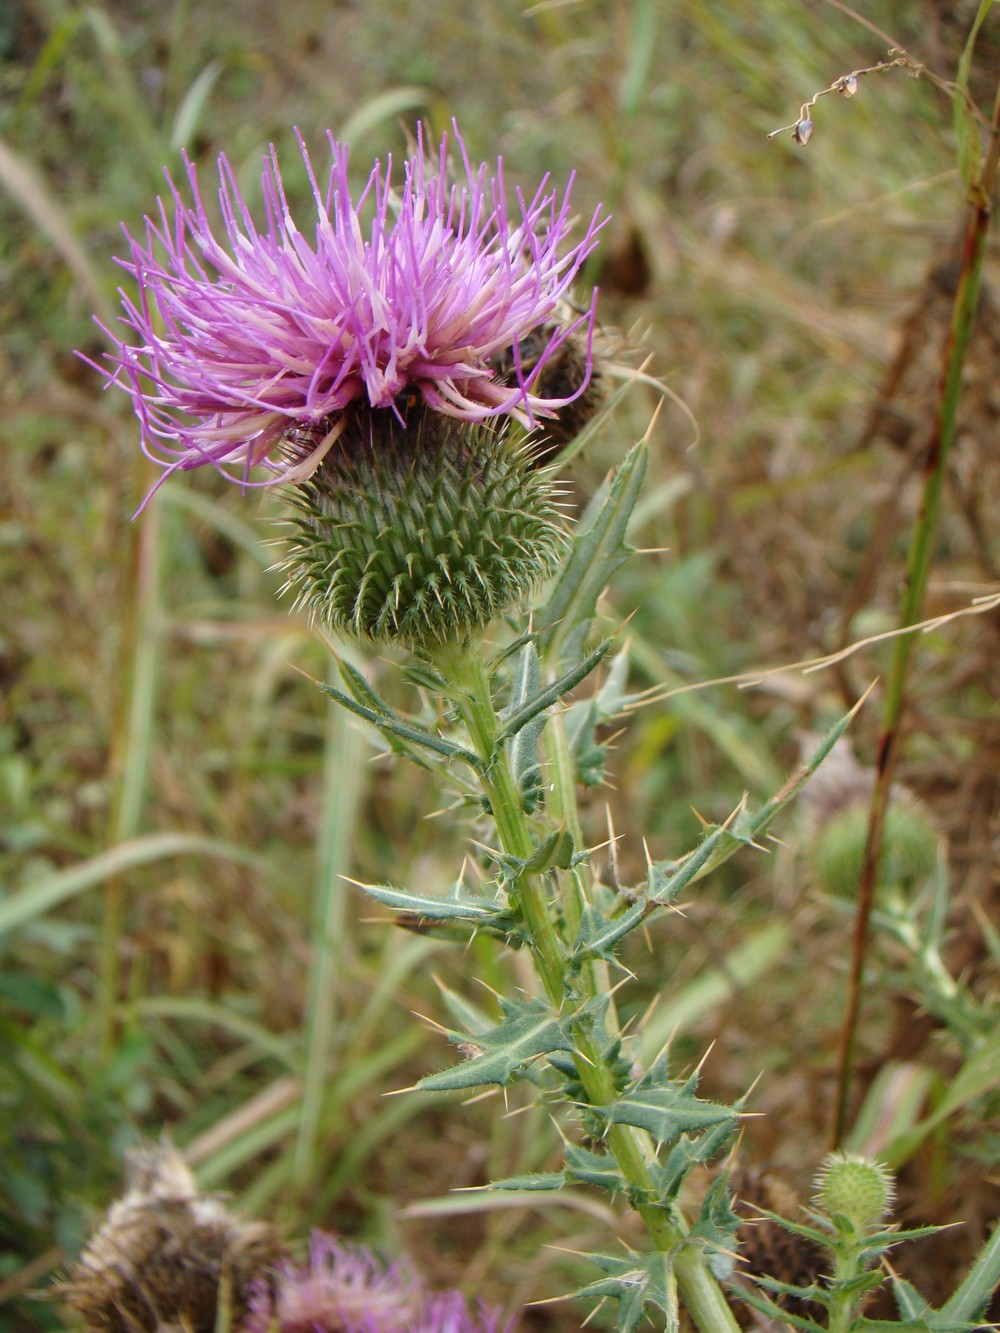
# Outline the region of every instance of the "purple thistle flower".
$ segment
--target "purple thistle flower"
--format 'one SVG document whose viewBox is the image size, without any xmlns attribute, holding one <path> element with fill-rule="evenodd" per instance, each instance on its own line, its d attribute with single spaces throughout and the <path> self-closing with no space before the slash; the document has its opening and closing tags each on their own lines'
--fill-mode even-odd
<svg viewBox="0 0 1000 1333">
<path fill-rule="evenodd" d="M 458 1291 L 429 1296 L 407 1270 L 399 1265 L 383 1265 L 370 1251 L 319 1231 L 311 1234 L 308 1263 L 300 1267 L 289 1265 L 278 1271 L 273 1299 L 267 1290 L 261 1289 L 243 1333 L 477 1333 L 507 1333 L 511 1325 L 502 1323 L 500 1313 L 480 1306 L 478 1314 L 471 1311 L 465 1298 Z"/>
<path fill-rule="evenodd" d="M 131 256 L 117 261 L 138 282 L 137 300 L 122 292 L 125 325 L 138 335 L 138 346 L 116 338 L 109 380 L 130 392 L 141 424 L 143 450 L 169 473 L 209 464 L 247 486 L 251 467 L 261 463 L 273 474 L 263 484 L 306 479 L 342 432 L 351 404 L 393 409 L 400 395 L 418 395 L 430 409 L 471 423 L 508 414 L 529 427 L 579 395 L 548 399 L 533 391 L 545 364 L 572 333 L 586 333 L 588 378 L 594 306 L 571 322 L 553 318 L 602 228 L 597 210 L 579 242 L 562 252 L 573 225 L 568 187 L 561 200 L 545 178 L 529 202 L 518 190 L 515 217 L 509 217 L 502 168 L 473 167 L 455 127 L 466 181 L 447 183 L 447 135 L 442 139 L 437 165 L 425 161 L 420 132 L 415 156 L 405 163 L 401 192 L 392 184 L 392 161 L 376 165 L 356 202 L 348 184 L 348 148 L 328 135 L 333 161 L 325 190 L 319 185 L 301 135 L 296 134 L 315 198 L 316 218 L 312 241 L 292 221 L 273 146 L 262 173 L 264 228 L 258 230 L 224 154 L 219 160 L 219 199 L 226 238 L 218 239 L 206 214 L 193 164 L 184 159 L 194 204 L 189 207 L 167 173 L 172 200 L 158 200 L 159 219 L 147 219 L 144 245 L 125 233 Z M 518 345 L 529 333 L 554 321 L 556 327 L 541 357 L 523 369 Z M 499 376 L 496 359 L 505 352 L 515 361 L 514 375 Z M 362 212 L 372 214 L 366 238 Z"/>
</svg>

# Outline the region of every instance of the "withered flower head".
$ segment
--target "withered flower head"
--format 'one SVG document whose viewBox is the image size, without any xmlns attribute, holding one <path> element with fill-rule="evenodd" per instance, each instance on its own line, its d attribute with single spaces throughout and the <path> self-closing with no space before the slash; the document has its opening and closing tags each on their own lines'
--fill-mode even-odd
<svg viewBox="0 0 1000 1333">
<path fill-rule="evenodd" d="M 244 1318 L 252 1293 L 269 1280 L 269 1271 L 282 1254 L 275 1235 L 267 1225 L 238 1221 L 215 1197 L 200 1195 L 187 1165 L 166 1137 L 159 1146 L 129 1154 L 126 1194 L 113 1204 L 60 1290 L 66 1306 L 93 1333 L 160 1333 L 179 1328 L 188 1333 L 215 1333 L 220 1306 L 229 1309 L 233 1328 Z"/>
</svg>

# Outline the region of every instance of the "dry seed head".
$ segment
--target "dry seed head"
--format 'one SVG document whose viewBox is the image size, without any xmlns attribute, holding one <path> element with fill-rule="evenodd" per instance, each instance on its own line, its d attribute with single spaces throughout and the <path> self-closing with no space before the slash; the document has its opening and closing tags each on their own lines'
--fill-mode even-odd
<svg viewBox="0 0 1000 1333">
<path fill-rule="evenodd" d="M 234 1325 L 244 1317 L 255 1287 L 268 1282 L 269 1269 L 280 1259 L 280 1246 L 269 1226 L 243 1222 L 230 1215 L 218 1199 L 199 1195 L 191 1173 L 171 1143 L 166 1139 L 156 1148 L 139 1150 L 129 1155 L 127 1191 L 110 1209 L 60 1290 L 66 1305 L 92 1333 L 162 1333 L 177 1328 L 189 1333 L 214 1333 L 220 1300 L 230 1308 Z"/>
</svg>

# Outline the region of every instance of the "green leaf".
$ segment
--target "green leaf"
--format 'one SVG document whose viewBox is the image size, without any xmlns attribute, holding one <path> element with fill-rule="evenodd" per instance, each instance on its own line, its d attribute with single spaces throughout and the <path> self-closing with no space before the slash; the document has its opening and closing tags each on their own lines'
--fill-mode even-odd
<svg viewBox="0 0 1000 1333">
<path fill-rule="evenodd" d="M 583 639 L 587 627 L 596 614 L 597 601 L 610 579 L 632 552 L 625 542 L 626 530 L 641 487 L 647 464 L 647 448 L 644 442 L 636 444 L 592 501 L 577 530 L 571 551 L 546 605 L 536 614 L 535 625 L 546 645 L 546 655 L 556 661 L 563 649 L 569 655 Z"/>
<path fill-rule="evenodd" d="M 648 913 L 647 905 L 641 902 L 635 904 L 619 916 L 608 920 L 597 907 L 587 906 L 582 913 L 580 925 L 571 956 L 574 963 L 589 958 L 599 958 L 609 962 L 614 961 L 616 945 L 642 923 Z"/>
<path fill-rule="evenodd" d="M 657 1065 L 613 1103 L 592 1108 L 606 1119 L 608 1124 L 626 1124 L 646 1130 L 657 1144 L 671 1143 L 683 1133 L 694 1132 L 737 1120 L 736 1112 L 730 1107 L 697 1098 L 694 1090 L 697 1085 L 697 1075 L 693 1074 L 683 1083 L 664 1080 L 662 1066 Z"/>
<path fill-rule="evenodd" d="M 723 1255 L 728 1263 L 725 1273 L 715 1275 L 729 1277 L 734 1270 L 735 1262 L 731 1254 L 737 1249 L 736 1236 L 743 1220 L 733 1211 L 727 1176 L 723 1174 L 715 1179 L 703 1199 L 699 1214 L 690 1231 L 689 1239 L 702 1241 L 711 1256 L 716 1258 Z"/>
<path fill-rule="evenodd" d="M 386 886 L 374 885 L 360 885 L 367 895 L 396 911 L 431 920 L 457 920 L 485 926 L 495 924 L 497 918 L 509 912 L 502 899 L 490 899 L 465 893 L 459 880 L 453 887 L 448 897 L 419 894 Z"/>
<path fill-rule="evenodd" d="M 541 874 L 554 869 L 568 869 L 574 862 L 574 842 L 571 834 L 566 828 L 560 828 L 547 835 L 531 855 L 521 865 L 521 872 Z"/>
<path fill-rule="evenodd" d="M 466 1034 L 449 1032 L 449 1039 L 456 1044 L 470 1044 L 480 1052 L 458 1065 L 420 1080 L 417 1086 L 420 1090 L 447 1091 L 489 1084 L 506 1085 L 526 1063 L 554 1051 L 572 1051 L 573 1047 L 561 1022 L 543 1000 L 520 1001 L 500 1000 L 505 1019 L 489 1033 L 477 1033 L 473 1039 Z"/>
<path fill-rule="evenodd" d="M 580 663 L 566 672 L 551 684 L 537 693 L 507 718 L 497 733 L 497 742 L 502 741 L 514 735 L 539 715 L 555 704 L 593 671 L 610 650 L 612 640 L 605 640 Z"/>
<path fill-rule="evenodd" d="M 812 755 L 792 776 L 779 791 L 753 815 L 741 806 L 725 824 L 714 827 L 703 839 L 695 850 L 679 861 L 652 862 L 648 867 L 646 886 L 635 886 L 631 892 L 636 896 L 644 895 L 647 902 L 664 905 L 673 901 L 682 890 L 728 860 L 742 846 L 756 844 L 780 812 L 798 793 L 828 755 L 839 738 L 843 735 L 857 711 L 859 703 L 828 732 Z"/>
<path fill-rule="evenodd" d="M 515 1191 L 556 1191 L 565 1187 L 566 1183 L 566 1171 L 535 1173 L 505 1178 L 501 1180 L 492 1182 L 488 1188 L 492 1190 Z"/>
<path fill-rule="evenodd" d="M 646 1305 L 656 1306 L 664 1316 L 666 1333 L 675 1333 L 679 1328 L 679 1319 L 676 1280 L 673 1271 L 673 1254 L 656 1251 L 643 1256 L 630 1251 L 625 1258 L 592 1253 L 586 1256 L 608 1276 L 587 1285 L 570 1294 L 575 1298 L 615 1298 L 619 1301 L 618 1328 L 622 1333 L 630 1333 L 640 1324 Z"/>
<path fill-rule="evenodd" d="M 403 667 L 402 673 L 403 679 L 412 684 L 427 691 L 432 695 L 444 698 L 448 697 L 449 687 L 444 677 L 425 662 L 420 660 L 412 659 Z"/>
<path fill-rule="evenodd" d="M 828 1248 L 831 1242 L 832 1230 L 825 1231 L 792 1221 L 779 1214 L 763 1208 L 755 1207 L 754 1212 L 755 1217 L 762 1217 L 773 1222 L 784 1230 L 807 1239 L 824 1248 Z"/>
<path fill-rule="evenodd" d="M 627 1188 L 627 1183 L 614 1158 L 609 1154 L 595 1152 L 567 1142 L 565 1149 L 566 1172 L 576 1180 L 605 1190 L 614 1196 Z"/>
<path fill-rule="evenodd" d="M 706 835 L 698 847 L 679 862 L 653 862 L 648 865 L 645 897 L 648 903 L 667 905 L 675 900 L 681 891 L 700 874 L 727 838 L 735 839 L 731 824 L 717 826 Z M 639 888 L 634 892 L 643 892 Z"/>
<path fill-rule="evenodd" d="M 383 706 L 379 708 L 369 707 L 330 685 L 321 684 L 319 689 L 349 711 L 372 724 L 390 740 L 390 745 L 396 739 L 433 752 L 448 759 L 460 759 L 479 773 L 483 770 L 483 763 L 476 754 L 421 727 L 405 722 Z"/>
<path fill-rule="evenodd" d="M 914 1319 L 921 1318 L 931 1310 L 926 1301 L 912 1284 L 897 1276 L 893 1275 L 891 1279 L 893 1292 L 900 1315 L 904 1319 Z"/>
<path fill-rule="evenodd" d="M 731 1121 L 724 1121 L 693 1138 L 684 1134 L 671 1149 L 665 1162 L 652 1164 L 651 1169 L 659 1200 L 666 1203 L 673 1201 L 685 1179 L 695 1167 L 704 1166 L 716 1159 L 727 1146 L 740 1127 L 738 1118 Z M 732 1107 L 738 1113 L 743 1107 L 743 1098 Z"/>
<path fill-rule="evenodd" d="M 738 1292 L 739 1299 L 777 1322 L 779 1327 L 788 1326 L 803 1330 L 807 1333 L 826 1333 L 825 1327 L 808 1318 L 791 1314 L 761 1292 L 743 1289 Z"/>
<path fill-rule="evenodd" d="M 540 773 L 537 750 L 538 742 L 547 720 L 544 715 L 540 715 L 523 724 L 511 739 L 509 756 L 512 773 L 523 798 L 527 797 L 540 781 Z M 539 672 L 538 655 L 533 641 L 528 641 L 522 646 L 516 667 L 510 707 L 501 716 L 501 722 L 508 720 L 528 705 L 538 692 Z"/>
</svg>

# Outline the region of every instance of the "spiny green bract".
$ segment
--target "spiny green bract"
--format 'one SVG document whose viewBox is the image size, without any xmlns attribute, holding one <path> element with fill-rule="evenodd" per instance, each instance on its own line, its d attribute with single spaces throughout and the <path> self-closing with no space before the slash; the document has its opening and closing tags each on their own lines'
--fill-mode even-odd
<svg viewBox="0 0 1000 1333">
<path fill-rule="evenodd" d="M 353 429 L 347 431 L 308 483 L 297 488 L 293 499 L 299 511 L 285 564 L 288 586 L 298 601 L 331 627 L 371 641 L 397 641 L 408 647 L 430 647 L 482 627 L 513 605 L 523 604 L 535 583 L 553 572 L 566 540 L 549 475 L 533 466 L 530 450 L 499 428 L 456 421 L 428 411 L 411 414 L 405 426 L 389 409 L 359 412 Z"/>
</svg>

